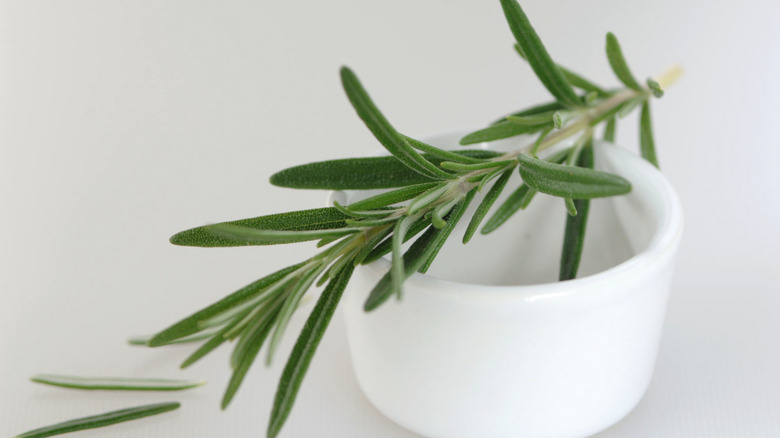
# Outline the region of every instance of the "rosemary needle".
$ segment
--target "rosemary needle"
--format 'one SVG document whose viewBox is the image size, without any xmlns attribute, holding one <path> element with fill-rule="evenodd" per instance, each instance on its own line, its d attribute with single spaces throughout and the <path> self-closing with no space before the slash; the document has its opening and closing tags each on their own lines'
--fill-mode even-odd
<svg viewBox="0 0 780 438">
<path fill-rule="evenodd" d="M 139 391 L 168 391 L 183 390 L 193 388 L 204 385 L 206 381 L 186 380 L 160 379 L 126 378 L 106 377 L 84 377 L 44 374 L 38 374 L 30 378 L 31 381 L 48 385 L 69 388 L 87 390 L 116 390 Z"/>
<path fill-rule="evenodd" d="M 180 407 L 180 403 L 176 402 L 164 402 L 123 409 L 87 417 L 66 421 L 26 432 L 19 435 L 15 438 L 43 438 L 67 433 L 82 430 L 97 428 L 154 415 L 174 410 Z"/>
</svg>

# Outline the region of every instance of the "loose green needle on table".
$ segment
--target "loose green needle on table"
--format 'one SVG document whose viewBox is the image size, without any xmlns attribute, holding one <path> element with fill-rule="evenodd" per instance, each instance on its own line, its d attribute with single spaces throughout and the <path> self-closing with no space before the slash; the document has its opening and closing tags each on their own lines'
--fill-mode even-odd
<svg viewBox="0 0 780 438">
<path fill-rule="evenodd" d="M 158 414 L 174 410 L 180 407 L 180 403 L 176 402 L 165 402 L 163 403 L 152 404 L 129 408 L 63 422 L 26 432 L 17 436 L 16 438 L 43 438 L 77 431 L 102 427 Z"/>
<path fill-rule="evenodd" d="M 31 381 L 49 385 L 74 389 L 91 390 L 148 391 L 172 391 L 189 389 L 204 385 L 206 381 L 188 380 L 158 379 L 124 378 L 105 377 L 100 378 L 43 374 L 39 374 L 31 377 Z"/>
</svg>

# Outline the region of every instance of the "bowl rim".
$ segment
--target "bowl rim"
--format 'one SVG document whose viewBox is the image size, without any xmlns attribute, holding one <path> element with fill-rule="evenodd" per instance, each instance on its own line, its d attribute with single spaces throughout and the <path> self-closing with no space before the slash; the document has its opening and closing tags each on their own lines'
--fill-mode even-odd
<svg viewBox="0 0 780 438">
<path fill-rule="evenodd" d="M 528 301 L 562 296 L 582 290 L 592 289 L 599 284 L 617 281 L 629 277 L 633 277 L 642 272 L 651 271 L 675 255 L 682 237 L 683 225 L 683 210 L 678 195 L 669 181 L 657 168 L 636 154 L 615 144 L 597 140 L 598 147 L 606 148 L 630 160 L 638 161 L 638 171 L 651 180 L 649 186 L 658 194 L 663 208 L 659 214 L 659 224 L 648 243 L 628 259 L 612 267 L 594 274 L 569 280 L 527 285 L 495 285 L 460 282 L 438 277 L 428 274 L 415 273 L 405 280 L 405 284 L 416 290 L 476 293 L 483 297 L 487 294 L 510 294 Z M 371 263 L 359 266 L 381 276 L 390 269 L 391 262 L 383 257 Z M 467 129 L 437 131 L 420 137 L 422 140 L 471 132 Z M 335 197 L 345 190 L 328 191 L 327 202 L 331 207 Z M 473 145 L 480 148 L 488 148 L 489 143 L 482 143 Z"/>
</svg>

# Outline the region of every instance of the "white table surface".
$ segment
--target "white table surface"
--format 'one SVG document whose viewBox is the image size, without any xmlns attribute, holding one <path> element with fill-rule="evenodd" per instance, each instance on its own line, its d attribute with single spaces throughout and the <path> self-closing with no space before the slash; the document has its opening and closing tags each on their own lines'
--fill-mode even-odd
<svg viewBox="0 0 780 438">
<path fill-rule="evenodd" d="M 217 408 L 228 375 L 227 350 L 221 350 L 185 372 L 176 369 L 188 347 L 151 350 L 125 345 L 127 336 L 151 332 L 250 281 L 308 255 L 312 246 L 204 250 L 169 246 L 167 238 L 177 230 L 217 221 L 320 206 L 325 194 L 272 188 L 266 180 L 275 170 L 308 161 L 375 154 L 380 149 L 346 103 L 337 78 L 340 64 L 352 65 L 392 122 L 411 135 L 486 122 L 498 115 L 548 98 L 529 70 L 514 54 L 498 2 L 426 1 L 245 2 L 76 0 L 0 1 L 0 435 L 7 436 L 60 420 L 151 401 L 181 400 L 185 406 L 175 413 L 80 435 L 123 437 L 263 437 L 282 360 L 267 370 L 256 364 L 228 411 Z M 619 35 L 634 72 L 645 77 L 678 62 L 686 67 L 686 77 L 653 106 L 661 166 L 678 190 L 686 210 L 686 228 L 655 375 L 647 395 L 628 417 L 598 437 L 780 437 L 780 273 L 780 223 L 777 134 L 780 66 L 780 5 L 773 1 L 749 0 L 739 3 L 691 1 L 626 2 L 603 0 L 590 2 L 525 2 L 526 10 L 557 60 L 607 84 L 615 84 L 603 54 L 603 35 L 609 29 Z M 318 351 L 282 437 L 414 437 L 382 416 L 361 394 L 351 371 L 341 316 L 337 314 Z M 171 394 L 83 393 L 33 385 L 25 379 L 35 372 L 206 378 L 211 384 L 194 391 Z M 632 116 L 618 130 L 619 142 L 636 148 L 636 120 Z M 297 315 L 289 331 L 296 334 L 304 319 Z M 294 339 L 289 335 L 281 349 L 288 352 Z"/>
</svg>

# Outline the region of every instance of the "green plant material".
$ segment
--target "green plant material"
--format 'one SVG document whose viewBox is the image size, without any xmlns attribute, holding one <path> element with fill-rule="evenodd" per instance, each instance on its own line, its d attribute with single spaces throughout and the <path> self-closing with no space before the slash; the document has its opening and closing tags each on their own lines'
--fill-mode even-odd
<svg viewBox="0 0 780 438">
<path fill-rule="evenodd" d="M 242 383 L 246 374 L 254 361 L 274 325 L 274 310 L 272 312 L 257 319 L 252 325 L 248 327 L 245 334 L 243 334 L 237 345 L 231 358 L 231 364 L 234 370 L 227 386 L 221 402 L 221 409 L 226 409 L 229 405 Z"/>
<path fill-rule="evenodd" d="M 632 89 L 638 91 L 642 91 L 642 88 L 631 72 L 625 59 L 621 48 L 616 36 L 613 33 L 609 32 L 606 38 L 606 51 L 610 66 L 618 78 L 623 84 Z"/>
<path fill-rule="evenodd" d="M 566 109 L 561 103 L 554 101 L 534 106 L 515 112 L 495 121 L 490 124 L 496 124 L 501 123 L 507 121 L 509 117 L 523 117 L 536 115 L 544 113 L 551 113 L 561 109 Z"/>
<path fill-rule="evenodd" d="M 233 242 L 237 244 L 252 245 L 266 245 L 288 243 L 296 243 L 332 237 L 340 237 L 360 231 L 354 228 L 346 228 L 322 230 L 291 231 L 279 230 L 268 230 L 251 228 L 232 224 L 216 224 L 205 227 L 207 230 L 222 239 Z M 348 224 L 349 220 L 344 221 Z"/>
<path fill-rule="evenodd" d="M 590 204 L 590 200 L 587 199 L 573 200 L 574 207 L 578 214 L 574 216 L 568 214 L 565 227 L 564 239 L 559 272 L 559 280 L 562 281 L 576 278 L 583 249 Z M 584 168 L 592 169 L 594 165 L 594 158 L 592 145 L 588 145 L 583 150 L 579 159 L 578 165 Z"/>
<path fill-rule="evenodd" d="M 551 58 L 518 2 L 514 0 L 501 0 L 503 10 L 510 28 L 518 44 L 538 78 L 556 99 L 564 104 L 575 107 L 580 106 L 580 99 L 566 80 L 558 67 Z"/>
<path fill-rule="evenodd" d="M 346 207 L 342 206 L 336 201 L 334 201 L 334 208 L 346 215 L 353 218 L 362 219 L 380 219 L 385 217 L 393 213 L 397 209 L 389 208 L 383 208 L 377 211 L 353 211 Z M 347 222 L 351 220 L 348 218 Z"/>
<path fill-rule="evenodd" d="M 185 369 L 198 361 L 227 341 L 225 334 L 238 324 L 241 318 L 237 318 L 234 322 L 228 324 L 223 327 L 189 356 L 180 364 L 180 369 Z M 245 314 L 249 314 L 249 310 L 245 310 Z"/>
<path fill-rule="evenodd" d="M 439 199 L 449 190 L 449 186 L 446 184 L 442 184 L 433 188 L 432 188 L 418 196 L 410 202 L 407 208 L 407 214 L 412 215 L 436 202 Z"/>
<path fill-rule="evenodd" d="M 66 388 L 85 390 L 105 390 L 128 391 L 172 391 L 189 389 L 204 385 L 206 381 L 163 379 L 135 378 L 103 377 L 86 377 L 46 374 L 38 374 L 31 377 L 30 380 L 37 383 Z"/>
<path fill-rule="evenodd" d="M 605 97 L 609 95 L 610 93 L 586 78 L 579 74 L 559 64 L 556 65 L 568 83 L 573 86 L 587 92 L 593 92 L 598 96 Z M 523 59 L 527 61 L 527 57 L 521 47 L 516 43 L 514 46 L 516 51 Z"/>
<path fill-rule="evenodd" d="M 153 336 L 147 344 L 151 347 L 157 347 L 169 344 L 174 341 L 195 334 L 201 330 L 200 324 L 201 322 L 225 313 L 254 299 L 270 287 L 290 274 L 307 264 L 303 262 L 277 271 L 242 288 L 211 305 L 181 320 Z"/>
<path fill-rule="evenodd" d="M 353 190 L 363 190 L 393 188 L 438 181 L 438 179 L 421 174 L 407 167 L 401 160 L 392 155 L 387 156 L 341 159 L 322 161 L 291 167 L 278 172 L 271 176 L 270 181 L 274 186 L 299 189 Z M 437 153 L 423 153 L 422 158 L 434 162 L 442 159 L 467 163 L 479 162 L 480 159 L 491 158 L 497 154 L 491 151 L 479 150 L 445 151 L 427 145 L 427 152 L 436 149 Z M 418 148 L 424 147 L 425 143 L 403 136 L 411 146 Z"/>
<path fill-rule="evenodd" d="M 502 121 L 494 124 L 486 128 L 468 134 L 460 140 L 460 145 L 468 145 L 497 140 L 512 137 L 523 134 L 528 134 L 540 131 L 553 123 L 536 125 L 523 125 L 507 121 Z"/>
<path fill-rule="evenodd" d="M 564 200 L 568 215 L 571 216 L 577 216 L 578 212 L 573 200 L 569 198 L 565 198 Z"/>
<path fill-rule="evenodd" d="M 453 208 L 446 218 L 447 222 L 447 226 L 437 230 L 440 233 L 435 235 L 433 239 L 432 248 L 427 249 L 431 252 L 423 254 L 427 257 L 424 262 L 416 271 L 422 274 L 427 272 L 444 244 L 460 220 L 476 194 L 476 190 L 472 190 L 466 194 L 464 199 Z"/>
<path fill-rule="evenodd" d="M 646 81 L 648 87 L 656 98 L 659 98 L 663 97 L 664 93 L 659 83 L 653 79 L 649 77 Z"/>
<path fill-rule="evenodd" d="M 644 158 L 657 168 L 660 168 L 656 154 L 654 138 L 652 130 L 652 125 L 649 102 L 645 101 L 643 104 L 640 116 L 640 149 L 642 157 Z"/>
<path fill-rule="evenodd" d="M 497 209 L 481 230 L 481 234 L 488 234 L 496 229 L 504 223 L 520 209 L 522 200 L 530 188 L 527 184 L 522 184 L 515 190 L 509 196 Z"/>
<path fill-rule="evenodd" d="M 83 430 L 98 428 L 172 411 L 180 407 L 180 403 L 176 402 L 163 402 L 119 410 L 97 415 L 66 421 L 45 427 L 29 431 L 16 436 L 16 438 L 43 438 Z"/>
<path fill-rule="evenodd" d="M 559 111 L 548 111 L 550 112 L 545 112 L 526 116 L 510 115 L 506 117 L 506 120 L 510 122 L 522 125 L 531 125 L 529 126 L 544 124 L 549 124 L 553 119 L 554 114 Z"/>
<path fill-rule="evenodd" d="M 407 136 L 404 137 L 411 147 L 428 154 L 423 154 L 423 157 L 431 161 L 435 158 L 468 164 L 478 163 L 482 161 L 471 157 L 463 151 L 457 152 L 444 150 Z"/>
<path fill-rule="evenodd" d="M 362 264 L 367 264 L 377 260 L 387 254 L 392 250 L 392 236 L 386 239 L 376 246 L 366 257 Z M 406 242 L 427 228 L 431 223 L 423 218 L 419 218 L 415 223 L 411 225 L 404 238 L 403 242 Z"/>
<path fill-rule="evenodd" d="M 486 169 L 490 169 L 498 167 L 503 167 L 514 164 L 514 160 L 502 160 L 498 161 L 488 161 L 476 164 L 466 164 L 450 162 L 442 162 L 441 165 L 444 169 L 452 170 L 463 173 L 467 173 L 476 170 Z"/>
<path fill-rule="evenodd" d="M 207 339 L 211 337 L 219 331 L 216 330 L 208 330 L 198 333 L 169 342 L 168 344 L 185 344 L 192 343 Z M 143 336 L 136 336 L 128 339 L 128 344 L 138 346 L 148 346 L 149 341 L 155 336 L 153 335 L 145 335 Z"/>
<path fill-rule="evenodd" d="M 318 253 L 304 262 L 279 271 L 253 283 L 169 327 L 149 339 L 135 340 L 153 346 L 207 339 L 181 366 L 187 367 L 227 341 L 236 341 L 230 360 L 233 373 L 222 401 L 223 409 L 230 403 L 264 344 L 268 341 L 267 362 L 271 361 L 293 314 L 312 285 L 327 284 L 296 343 L 280 379 L 268 428 L 269 438 L 277 436 L 290 412 L 312 358 L 356 265 L 374 261 L 392 251 L 392 266 L 371 291 L 363 307 L 367 312 L 377 308 L 394 294 L 400 297 L 405 280 L 415 272 L 426 273 L 478 191 L 492 185 L 470 221 L 462 241 L 469 242 L 508 183 L 515 165 L 524 181 L 495 211 L 482 228 L 483 235 L 493 231 L 521 209 L 528 206 L 538 191 L 563 198 L 572 216 L 568 216 L 561 262 L 560 278 L 575 278 L 581 254 L 590 198 L 626 194 L 632 186 L 620 176 L 593 170 L 592 148 L 588 144 L 597 126 L 605 122 L 604 138 L 613 142 L 618 118 L 643 105 L 640 130 L 643 157 L 655 160 L 648 101 L 652 92 L 658 97 L 677 75 L 677 70 L 659 75 L 643 89 L 631 75 L 614 34 L 607 37 L 608 59 L 625 88 L 607 89 L 553 62 L 516 0 L 500 0 L 519 51 L 556 100 L 518 111 L 459 140 L 465 145 L 525 135 L 515 150 L 496 152 L 483 150 L 447 151 L 399 133 L 379 111 L 352 71 L 345 67 L 341 70 L 342 84 L 356 113 L 391 156 L 323 161 L 285 169 L 271 176 L 272 184 L 291 188 L 345 190 L 393 189 L 348 205 L 278 214 L 194 228 L 172 236 L 172 244 L 209 247 L 288 243 L 317 240 Z M 546 149 L 557 147 L 574 138 L 575 144 L 539 160 Z M 413 240 L 407 251 L 402 252 L 402 243 Z"/>
<path fill-rule="evenodd" d="M 350 210 L 357 211 L 372 210 L 407 201 L 434 187 L 438 186 L 438 183 L 425 183 L 410 186 L 391 191 L 385 192 L 354 203 L 347 206 Z"/>
<path fill-rule="evenodd" d="M 464 244 L 468 243 L 473 236 L 482 221 L 505 187 L 514 169 L 509 169 L 503 173 L 483 199 L 477 209 L 468 225 L 462 240 Z"/>
<path fill-rule="evenodd" d="M 631 189 L 630 183 L 620 176 L 599 171 L 556 164 L 536 159 L 526 154 L 518 154 L 519 169 L 524 182 L 540 192 L 565 198 L 578 199 L 583 199 L 612 196 L 628 193 Z"/>
<path fill-rule="evenodd" d="M 507 198 L 488 221 L 481 231 L 481 234 L 488 234 L 496 229 L 504 223 L 520 209 L 524 209 L 529 205 L 537 191 L 523 183 Z M 569 153 L 569 149 L 567 148 L 552 155 L 545 160 L 556 164 L 564 161 Z"/>
<path fill-rule="evenodd" d="M 403 239 L 412 223 L 418 218 L 411 216 L 398 221 L 393 232 L 392 243 L 392 255 L 391 280 L 391 284 L 394 292 L 400 300 L 402 293 L 402 285 L 405 278 L 404 273 L 404 263 L 401 246 Z"/>
<path fill-rule="evenodd" d="M 578 113 L 573 111 L 565 111 L 556 111 L 552 116 L 554 127 L 557 129 L 562 129 L 570 121 L 578 116 Z"/>
<path fill-rule="evenodd" d="M 198 227 L 180 232 L 170 238 L 170 242 L 176 245 L 185 246 L 212 247 L 241 246 L 246 244 L 236 240 L 217 235 L 212 232 L 215 225 L 231 225 L 260 230 L 293 231 L 328 230 L 345 227 L 345 221 L 349 217 L 331 207 L 289 212 L 227 222 L 211 225 Z"/>
<path fill-rule="evenodd" d="M 291 410 L 303 379 L 313 356 L 347 285 L 354 269 L 353 264 L 347 264 L 341 272 L 329 282 L 311 313 L 296 343 L 285 367 L 275 396 L 271 418 L 268 428 L 267 437 L 272 438 L 277 436 L 289 414 Z"/>
<path fill-rule="evenodd" d="M 443 171 L 425 159 L 410 146 L 403 136 L 392 127 L 377 108 L 353 72 L 348 67 L 342 67 L 341 76 L 343 87 L 351 103 L 359 116 L 377 139 L 390 153 L 401 161 L 409 168 L 421 174 L 434 179 L 451 179 L 451 175 Z"/>
<path fill-rule="evenodd" d="M 608 119 L 605 129 L 603 137 L 604 141 L 608 141 L 609 142 L 614 143 L 616 134 L 616 117 L 612 117 Z"/>
<path fill-rule="evenodd" d="M 407 278 L 415 272 L 425 273 L 431 265 L 439 251 L 472 200 L 475 193 L 473 189 L 450 213 L 447 217 L 447 226 L 441 229 L 431 227 L 420 237 L 415 241 L 403 256 L 403 279 Z M 365 311 L 373 310 L 386 301 L 395 291 L 392 281 L 392 269 L 380 280 L 371 292 L 364 306 Z"/>
</svg>

